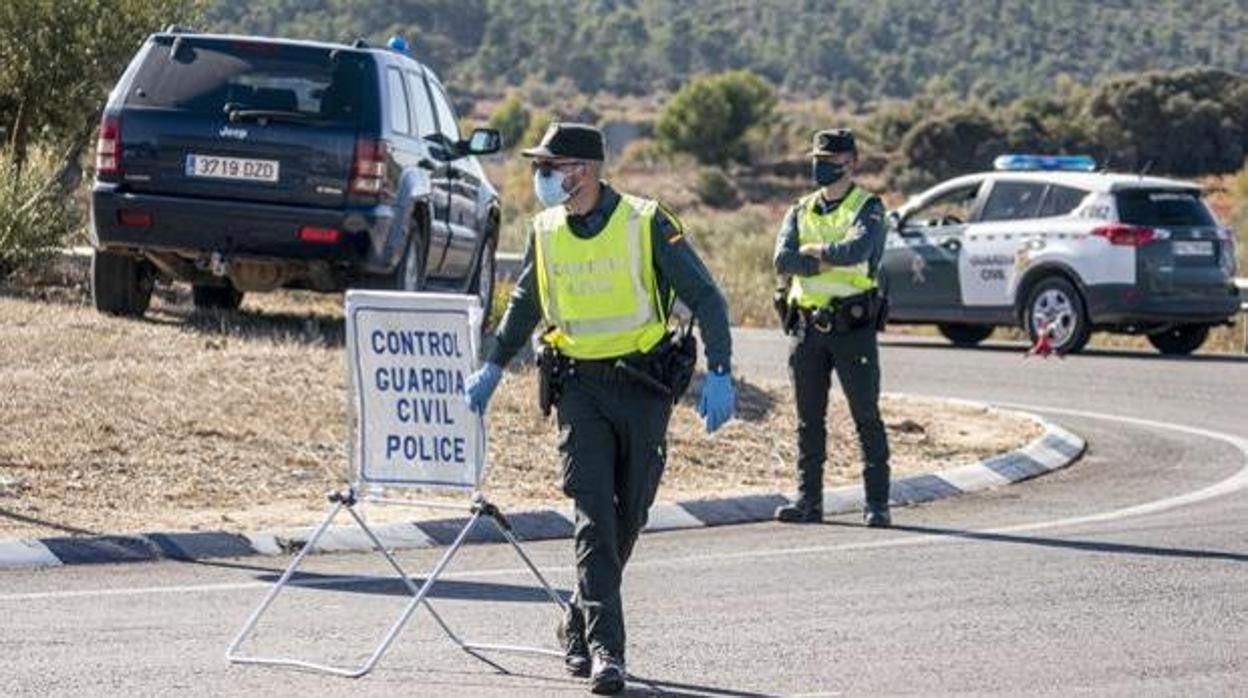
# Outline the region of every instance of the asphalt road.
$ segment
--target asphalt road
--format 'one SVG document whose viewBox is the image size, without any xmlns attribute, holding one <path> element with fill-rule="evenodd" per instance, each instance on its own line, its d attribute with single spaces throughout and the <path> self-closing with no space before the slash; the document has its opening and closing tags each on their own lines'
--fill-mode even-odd
<svg viewBox="0 0 1248 698">
<path fill-rule="evenodd" d="M 1067 470 L 1016 486 L 897 511 L 894 531 L 863 530 L 851 516 L 822 526 L 793 528 L 767 524 L 650 535 L 643 539 L 626 581 L 633 691 L 690 695 L 806 694 L 1245 695 L 1248 674 L 1248 361 L 1228 358 L 1164 359 L 1148 354 L 1093 352 L 1061 361 L 1022 360 L 1019 346 L 960 351 L 935 342 L 889 338 L 883 357 L 887 390 L 1030 405 L 1087 437 L 1091 447 L 1083 460 Z M 237 561 L 141 564 L 0 572 L 0 695 L 551 695 L 584 691 L 549 659 L 501 657 L 505 675 L 459 651 L 420 613 L 373 674 L 357 681 L 225 663 L 222 650 L 278 570 L 276 559 L 255 558 Z M 402 586 L 385 580 L 383 562 L 367 555 L 339 554 L 312 558 L 304 583 L 278 602 L 249 649 L 354 663 L 404 603 Z M 463 635 L 479 641 L 550 643 L 553 617 L 505 546 L 480 546 L 466 550 L 433 601 Z M 747 377 L 782 377 L 785 351 L 772 332 L 739 334 L 739 373 Z M 531 553 L 562 589 L 573 581 L 568 541 L 529 545 Z M 437 551 L 403 553 L 412 570 L 429 567 Z"/>
</svg>

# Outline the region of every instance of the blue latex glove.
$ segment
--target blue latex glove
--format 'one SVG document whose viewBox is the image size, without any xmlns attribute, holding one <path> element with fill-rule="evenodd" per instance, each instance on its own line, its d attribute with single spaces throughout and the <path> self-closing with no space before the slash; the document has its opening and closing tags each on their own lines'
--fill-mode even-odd
<svg viewBox="0 0 1248 698">
<path fill-rule="evenodd" d="M 484 412 L 486 407 L 502 376 L 502 368 L 496 364 L 487 362 L 477 371 L 471 374 L 467 379 L 465 387 L 465 398 L 471 410 L 480 414 Z"/>
<path fill-rule="evenodd" d="M 707 373 L 703 383 L 702 390 L 698 405 L 698 414 L 704 419 L 706 427 L 708 433 L 713 433 L 733 416 L 735 405 L 735 392 L 730 374 Z"/>
</svg>

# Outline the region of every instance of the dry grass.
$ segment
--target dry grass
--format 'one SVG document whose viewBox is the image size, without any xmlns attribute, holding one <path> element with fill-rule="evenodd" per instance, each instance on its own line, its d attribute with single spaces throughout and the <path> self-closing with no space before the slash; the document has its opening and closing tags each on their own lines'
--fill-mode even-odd
<svg viewBox="0 0 1248 698">
<path fill-rule="evenodd" d="M 75 290 L 38 291 L 0 293 L 0 537 L 24 537 L 71 532 L 220 529 L 238 530 L 307 525 L 320 515 L 323 493 L 345 481 L 345 378 L 340 297 L 292 292 L 249 297 L 240 313 L 195 314 L 181 292 L 164 294 L 143 322 L 99 316 Z M 712 437 L 706 436 L 688 404 L 678 408 L 671 431 L 671 460 L 660 498 L 671 500 L 741 492 L 790 489 L 794 422 L 786 387 L 741 385 L 743 417 Z M 888 399 L 884 408 L 899 473 L 934 469 L 1016 447 L 1038 432 L 1031 422 L 990 410 Z M 553 425 L 539 416 L 531 370 L 508 375 L 490 411 L 492 469 L 486 486 L 502 505 L 559 505 Z M 843 405 L 836 405 L 831 423 L 829 484 L 856 479 L 857 454 Z M 395 510 L 390 516 L 411 517 L 411 510 Z"/>
</svg>

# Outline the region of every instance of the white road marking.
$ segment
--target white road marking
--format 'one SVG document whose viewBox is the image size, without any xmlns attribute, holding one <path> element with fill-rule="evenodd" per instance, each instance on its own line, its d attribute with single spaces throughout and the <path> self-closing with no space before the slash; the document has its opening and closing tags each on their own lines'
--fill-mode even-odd
<svg viewBox="0 0 1248 698">
<path fill-rule="evenodd" d="M 1212 430 L 1157 421 L 1048 406 L 1000 402 L 1000 406 L 1110 421 L 1156 429 L 1169 430 L 1224 442 L 1236 447 L 1245 457 L 1244 467 L 1228 478 L 1195 491 L 1146 503 L 1098 513 L 977 531 L 968 531 L 965 536 L 954 537 L 910 536 L 855 543 L 708 554 L 658 559 L 638 559 L 629 567 L 658 567 L 691 563 L 777 557 L 922 545 L 975 542 L 977 535 L 1024 532 L 1104 522 L 1157 513 L 1227 495 L 1248 488 L 1248 439 Z M 1 602 L 139 595 L 250 591 L 267 588 L 269 582 L 240 582 L 196 585 L 181 585 L 21 593 L 0 595 Z M 443 574 L 443 578 L 505 577 L 530 573 L 526 567 L 461 571 Z M 337 585 L 352 582 L 378 581 L 376 576 L 358 575 L 299 581 L 298 585 L 311 587 Z M 571 565 L 543 568 L 548 572 L 571 573 L 576 569 Z"/>
</svg>

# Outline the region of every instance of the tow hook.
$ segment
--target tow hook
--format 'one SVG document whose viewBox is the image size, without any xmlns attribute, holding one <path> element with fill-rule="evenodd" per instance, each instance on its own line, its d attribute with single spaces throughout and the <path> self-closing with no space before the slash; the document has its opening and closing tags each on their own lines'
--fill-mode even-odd
<svg viewBox="0 0 1248 698">
<path fill-rule="evenodd" d="M 212 274 L 217 277 L 224 277 L 228 275 L 230 266 L 229 261 L 222 256 L 220 252 L 213 252 L 210 258 L 209 267 Z"/>
</svg>

